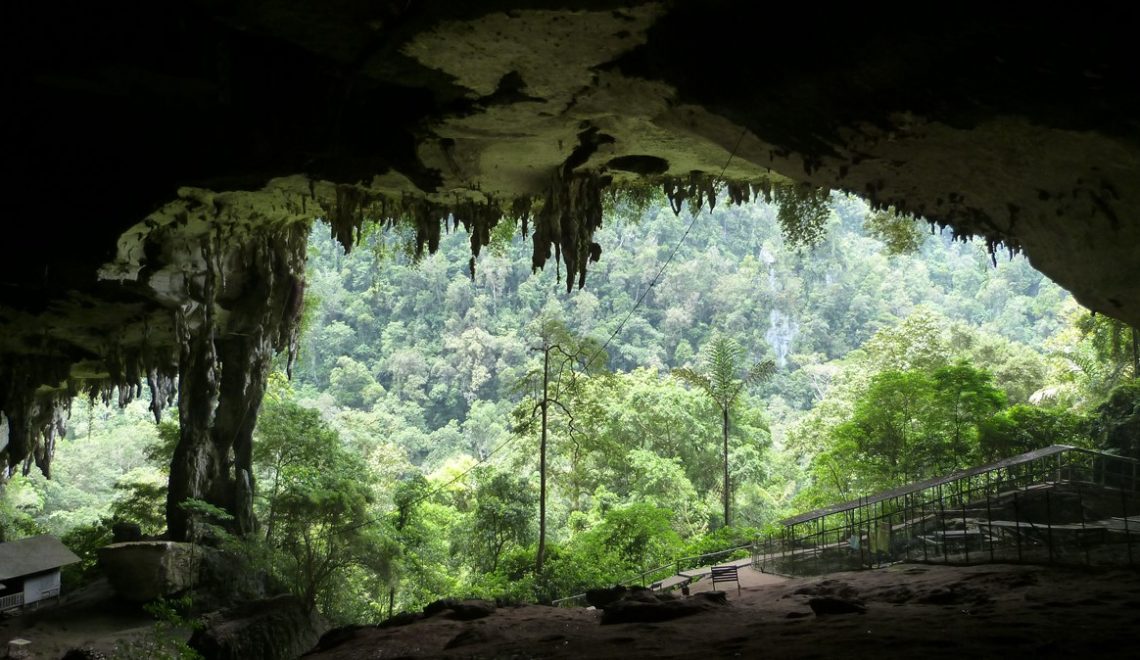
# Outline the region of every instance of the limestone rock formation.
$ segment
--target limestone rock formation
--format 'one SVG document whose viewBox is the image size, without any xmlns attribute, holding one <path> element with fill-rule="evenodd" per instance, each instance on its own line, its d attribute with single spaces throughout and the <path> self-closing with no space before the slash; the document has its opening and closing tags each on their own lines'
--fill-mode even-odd
<svg viewBox="0 0 1140 660">
<path fill-rule="evenodd" d="M 203 550 L 186 543 L 155 541 L 110 544 L 99 550 L 99 562 L 114 590 L 120 597 L 133 602 L 142 603 L 150 602 L 162 597 L 174 596 L 184 592 L 200 582 L 200 571 Z"/>
<path fill-rule="evenodd" d="M 207 615 L 204 619 L 204 627 L 194 632 L 188 645 L 207 658 L 222 660 L 291 660 L 300 656 L 314 647 L 325 629 L 316 613 L 291 594 L 252 602 Z"/>
<path fill-rule="evenodd" d="M 192 609 L 197 612 L 211 611 L 227 607 L 237 602 L 265 599 L 268 595 L 285 592 L 284 586 L 274 583 L 263 569 L 252 569 L 241 557 L 228 552 L 199 544 L 162 541 L 136 541 L 110 544 L 99 550 L 99 562 L 111 585 L 119 597 L 132 602 L 145 603 L 158 599 L 192 595 Z"/>
<path fill-rule="evenodd" d="M 49 468 L 69 399 L 81 393 L 125 403 L 148 387 L 156 415 L 178 395 L 182 436 L 171 471 L 170 532 L 175 539 L 191 534 L 178 503 L 192 496 L 234 512 L 236 532 L 251 528 L 249 442 L 271 354 L 292 349 L 303 292 L 304 241 L 311 222 L 319 217 L 349 247 L 364 220 L 410 223 L 421 250 L 434 250 L 442 231 L 463 225 L 475 257 L 499 222 L 512 222 L 533 239 L 535 268 L 557 259 L 565 268 L 566 286 L 581 286 L 600 250 L 592 240 L 605 194 L 622 186 L 660 185 L 677 209 L 776 194 L 815 195 L 826 189 L 851 191 L 1000 248 L 1017 249 L 1091 309 L 1140 325 L 1140 70 L 1133 66 L 1128 8 L 1050 12 L 1011 7 L 947 8 L 934 18 L 847 5 L 822 12 L 812 5 L 790 5 L 777 14 L 761 3 L 647 0 L 382 2 L 349 0 L 332 5 L 316 0 L 92 4 L 64 0 L 24 6 L 10 18 L 9 52 L 19 53 L 9 84 L 10 219 L 30 231 L 5 236 L 0 278 L 0 457 L 9 469 Z"/>
</svg>

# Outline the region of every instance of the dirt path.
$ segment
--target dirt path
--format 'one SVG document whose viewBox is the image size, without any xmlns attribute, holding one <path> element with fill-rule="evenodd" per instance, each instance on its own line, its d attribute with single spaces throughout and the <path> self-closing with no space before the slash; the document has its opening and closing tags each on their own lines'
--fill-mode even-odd
<svg viewBox="0 0 1140 660">
<path fill-rule="evenodd" d="M 58 605 L 49 605 L 15 616 L 0 614 L 0 648 L 6 650 L 9 641 L 18 638 L 29 640 L 30 658 L 58 660 L 68 649 L 88 647 L 99 650 L 111 657 L 117 641 L 136 638 L 150 634 L 155 622 L 138 608 L 118 603 L 106 581 L 99 581 L 71 595 L 66 594 Z"/>
</svg>

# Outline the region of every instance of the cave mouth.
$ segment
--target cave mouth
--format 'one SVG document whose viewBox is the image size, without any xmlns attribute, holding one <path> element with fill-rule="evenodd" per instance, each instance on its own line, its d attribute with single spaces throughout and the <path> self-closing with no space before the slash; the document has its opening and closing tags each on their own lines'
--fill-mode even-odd
<svg viewBox="0 0 1140 660">
<path fill-rule="evenodd" d="M 1127 49 L 1132 21 L 1106 19 L 1104 13 L 990 12 L 983 23 L 970 11 L 919 26 L 849 8 L 823 22 L 806 4 L 785 24 L 814 26 L 814 33 L 771 28 L 758 40 L 753 28 L 770 25 L 764 9 L 731 3 L 593 2 L 571 9 L 555 3 L 355 3 L 332 12 L 304 0 L 283 8 L 264 3 L 192 3 L 176 11 L 102 6 L 71 7 L 66 26 L 48 5 L 23 12 L 15 51 L 27 54 L 14 83 L 17 175 L 14 217 L 43 218 L 44 227 L 0 259 L 0 457 L 8 471 L 37 469 L 50 476 L 68 405 L 78 395 L 126 406 L 145 399 L 156 422 L 173 406 L 178 420 L 165 513 L 171 539 L 195 539 L 200 531 L 182 503 L 196 499 L 229 513 L 228 531 L 247 535 L 255 525 L 254 431 L 276 369 L 294 365 L 304 318 L 310 226 L 321 217 L 345 250 L 367 244 L 376 222 L 407 237 L 400 247 L 424 261 L 463 238 L 468 279 L 484 277 L 482 261 L 509 229 L 532 242 L 528 265 L 551 273 L 568 299 L 611 266 L 599 236 L 615 191 L 642 203 L 661 189 L 673 214 L 772 200 L 780 204 L 773 221 L 804 245 L 825 239 L 831 190 L 857 193 L 869 200 L 883 234 L 904 245 L 914 239 L 912 215 L 929 218 L 958 238 L 977 237 L 996 262 L 1003 248 L 1021 252 L 1091 310 L 1140 324 L 1139 223 L 1129 220 L 1140 203 L 1136 132 L 1138 80 Z M 774 306 L 750 325 L 763 328 L 778 365 L 795 363 L 795 338 L 819 329 Z M 746 301 L 768 281 L 762 267 L 730 297 Z M 817 366 L 800 388 L 807 392 L 827 378 L 827 364 Z M 651 284 L 615 300 L 651 296 Z M 770 53 L 796 53 L 773 67 Z M 440 386 L 463 381 L 444 371 Z M 841 302 L 865 303 L 857 290 Z M 715 47 L 696 37 L 719 34 Z"/>
<path fill-rule="evenodd" d="M 826 237 L 833 192 L 783 180 L 764 179 L 752 184 L 726 183 L 695 174 L 683 179 L 659 178 L 649 185 L 614 184 L 605 179 L 574 177 L 555 188 L 544 202 L 513 203 L 509 215 L 492 205 L 469 205 L 454 209 L 371 196 L 358 187 L 325 185 L 322 190 L 290 180 L 260 196 L 192 191 L 148 220 L 152 232 L 127 232 L 120 243 L 120 259 L 104 266 L 104 276 L 149 287 L 148 296 L 169 300 L 189 297 L 174 309 L 160 305 L 132 336 L 141 343 L 116 348 L 115 361 L 101 366 L 87 359 L 78 378 L 75 364 L 54 366 L 56 372 L 37 374 L 56 388 L 36 384 L 33 395 L 14 387 L 7 391 L 12 402 L 27 401 L 32 413 L 7 413 L 9 463 L 27 470 L 34 464 L 47 475 L 68 401 L 78 393 L 125 405 L 145 392 L 157 422 L 165 407 L 177 404 L 182 437 L 172 463 L 169 515 L 175 539 L 189 534 L 180 503 L 187 498 L 201 499 L 233 513 L 236 532 L 252 529 L 249 501 L 253 494 L 252 434 L 275 354 L 284 354 L 285 371 L 290 371 L 298 349 L 312 208 L 318 220 L 348 254 L 364 237 L 389 230 L 402 237 L 398 249 L 419 260 L 436 253 L 445 236 L 465 236 L 469 248 L 468 276 L 475 279 L 481 250 L 508 233 L 532 244 L 531 267 L 539 271 L 553 255 L 568 293 L 585 285 L 586 264 L 598 261 L 603 251 L 592 235 L 601 229 L 604 210 L 621 206 L 639 211 L 656 203 L 664 203 L 673 215 L 690 214 L 690 224 L 715 212 L 718 197 L 739 208 L 753 200 L 767 202 L 786 243 L 806 248 Z M 879 238 L 900 232 L 913 241 L 921 221 L 868 205 L 867 214 L 881 222 Z M 792 320 L 774 311 L 769 335 L 781 366 L 788 358 Z M 280 214 L 276 224 L 248 225 L 248 218 L 269 208 Z M 200 230 L 211 222 L 236 223 L 243 233 Z M 587 222 L 567 225 L 571 212 L 586 212 Z M 640 155 L 626 167 L 658 166 Z M 199 213 L 197 225 L 180 219 Z M 105 330 L 99 326 L 84 329 L 91 334 Z"/>
</svg>

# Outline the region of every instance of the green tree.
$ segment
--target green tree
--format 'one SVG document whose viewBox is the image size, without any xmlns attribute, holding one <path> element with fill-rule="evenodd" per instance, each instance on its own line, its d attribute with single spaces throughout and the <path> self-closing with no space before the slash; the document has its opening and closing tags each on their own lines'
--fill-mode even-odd
<svg viewBox="0 0 1140 660">
<path fill-rule="evenodd" d="M 1095 410 L 1092 422 L 1092 435 L 1098 447 L 1117 454 L 1134 458 L 1140 458 L 1140 380 L 1133 379 L 1123 383 L 1112 390 L 1105 401 Z"/>
<path fill-rule="evenodd" d="M 935 370 L 932 376 L 935 418 L 931 420 L 938 424 L 939 440 L 931 453 L 931 463 L 939 466 L 945 471 L 967 466 L 976 452 L 979 426 L 1006 405 L 1006 395 L 994 386 L 992 375 L 963 361 L 955 364 Z"/>
<path fill-rule="evenodd" d="M 620 563 L 627 571 L 638 570 L 643 571 L 673 559 L 681 546 L 679 537 L 671 527 L 669 511 L 646 503 L 636 503 L 611 509 L 602 522 L 594 531 L 595 539 L 617 555 Z"/>
<path fill-rule="evenodd" d="M 874 376 L 869 388 L 856 405 L 851 421 L 839 426 L 835 431 L 836 442 L 841 448 L 857 452 L 852 462 L 876 487 L 887 487 L 921 478 L 933 452 L 927 441 L 926 425 L 932 416 L 933 384 L 931 377 L 922 371 L 887 371 Z"/>
<path fill-rule="evenodd" d="M 730 526 L 729 436 L 730 414 L 740 395 L 745 388 L 769 379 L 775 372 L 775 365 L 770 359 L 757 362 L 745 371 L 741 371 L 746 359 L 746 351 L 736 340 L 719 333 L 710 341 L 704 361 L 704 372 L 686 368 L 675 369 L 672 373 L 675 377 L 703 391 L 717 406 L 721 414 L 723 449 L 723 490 L 724 524 Z"/>
<path fill-rule="evenodd" d="M 371 565 L 376 554 L 375 539 L 370 533 L 369 505 L 372 499 L 369 469 L 360 457 L 345 450 L 338 435 L 321 419 L 317 411 L 305 408 L 288 399 L 276 400 L 269 398 L 262 409 L 255 436 L 255 464 L 262 473 L 260 481 L 270 486 L 261 496 L 266 544 L 273 550 L 272 559 L 275 570 L 305 603 L 328 613 L 337 607 L 337 596 L 334 584 L 354 567 Z"/>
<path fill-rule="evenodd" d="M 337 358 L 336 365 L 329 374 L 329 391 L 339 404 L 347 407 L 363 409 L 370 407 L 380 397 L 384 395 L 384 390 L 376 381 L 365 365 L 347 356 Z"/>
<path fill-rule="evenodd" d="M 693 536 L 705 530 L 707 512 L 698 494 L 686 475 L 678 457 L 663 457 L 646 449 L 635 449 L 629 452 L 629 460 L 632 471 L 631 496 L 634 501 L 649 503 L 672 513 L 673 528 L 685 537 Z"/>
<path fill-rule="evenodd" d="M 540 422 L 539 463 L 540 484 L 539 503 L 540 508 L 538 545 L 536 555 L 536 573 L 541 575 L 545 553 L 547 512 L 547 449 L 551 412 L 556 409 L 564 416 L 567 432 L 572 435 L 577 432 L 576 421 L 571 400 L 581 390 L 584 374 L 599 370 L 607 358 L 596 341 L 575 336 L 561 320 L 548 317 L 539 320 L 535 326 L 540 344 L 531 349 L 542 354 L 541 371 L 531 370 L 519 385 L 531 389 L 532 393 L 516 412 L 517 429 L 526 432 L 537 417 Z"/>
<path fill-rule="evenodd" d="M 968 466 L 978 455 L 980 429 L 1005 403 L 1004 394 L 992 385 L 992 375 L 961 361 L 953 365 L 934 369 L 889 370 L 876 374 L 859 394 L 848 418 L 831 429 L 827 450 L 815 457 L 815 475 L 844 496 L 892 487 Z"/>
<path fill-rule="evenodd" d="M 1089 312 L 1085 312 L 1077 318 L 1076 324 L 1086 340 L 1094 349 L 1098 358 L 1111 367 L 1110 385 L 1114 385 L 1124 379 L 1140 377 L 1140 340 L 1137 329 L 1132 327 L 1121 321 L 1110 317 Z"/>
<path fill-rule="evenodd" d="M 476 503 L 473 513 L 472 540 L 478 549 L 479 567 L 486 572 L 494 572 L 498 569 L 500 558 L 509 545 L 526 546 L 533 539 L 533 510 L 536 498 L 531 486 L 526 480 L 491 468 L 479 468 L 474 472 L 477 483 L 475 495 Z"/>
<path fill-rule="evenodd" d="M 393 541 L 390 545 L 392 552 L 388 577 L 390 614 L 400 605 L 399 609 L 421 606 L 444 595 L 454 594 L 461 586 L 459 566 L 453 562 L 456 558 L 451 548 L 469 548 L 467 538 L 450 542 L 451 532 L 461 526 L 462 518 L 453 508 L 442 503 L 438 489 L 421 474 L 414 474 L 396 484 L 393 498 L 395 506 L 386 516 L 387 528 Z M 397 599 L 397 587 L 401 588 Z"/>
<path fill-rule="evenodd" d="M 917 253 L 922 245 L 925 235 L 919 228 L 915 217 L 898 213 L 894 207 L 871 212 L 865 218 L 863 227 L 867 234 L 881 241 L 887 249 L 888 254 L 895 255 L 904 255 Z"/>
<path fill-rule="evenodd" d="M 989 462 L 1056 444 L 1083 446 L 1088 445 L 1088 422 L 1084 416 L 1067 410 L 1018 404 L 996 414 L 981 423 L 979 430 L 979 443 L 978 450 L 980 460 Z"/>
</svg>

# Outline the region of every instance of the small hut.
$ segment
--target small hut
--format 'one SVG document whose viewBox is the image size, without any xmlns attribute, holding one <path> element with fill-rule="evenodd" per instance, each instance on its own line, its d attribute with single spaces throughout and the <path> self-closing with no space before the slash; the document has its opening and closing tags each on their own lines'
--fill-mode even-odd
<svg viewBox="0 0 1140 660">
<path fill-rule="evenodd" d="M 78 557 L 73 553 L 57 538 L 49 535 L 41 535 L 10 542 L 0 543 L 0 611 L 31 605 L 60 596 L 60 567 L 80 561 Z"/>
</svg>

